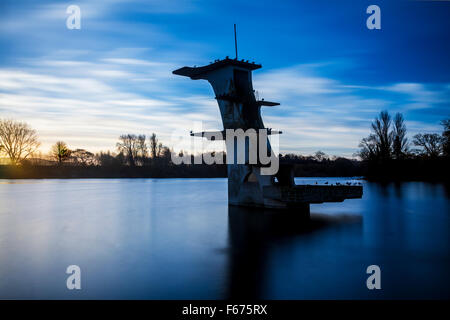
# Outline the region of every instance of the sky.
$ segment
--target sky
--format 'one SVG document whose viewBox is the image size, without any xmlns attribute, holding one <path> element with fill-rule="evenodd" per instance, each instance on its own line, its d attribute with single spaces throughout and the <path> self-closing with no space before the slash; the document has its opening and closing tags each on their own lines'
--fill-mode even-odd
<svg viewBox="0 0 450 320">
<path fill-rule="evenodd" d="M 292 152 L 306 155 L 321 150 L 330 155 L 352 157 L 357 150 L 359 141 L 370 133 L 370 122 L 383 110 L 404 115 L 410 140 L 418 132 L 441 133 L 440 121 L 450 116 L 450 1 L 380 1 L 376 0 L 254 1 L 121 0 L 69 1 L 1 0 L 0 5 L 0 118 L 11 118 L 29 123 L 37 131 L 42 143 L 40 150 L 45 154 L 56 141 L 65 141 L 71 149 L 82 148 L 93 152 L 113 150 L 120 134 L 131 133 L 151 135 L 154 131 L 163 143 L 172 147 L 171 136 L 174 130 L 184 130 L 187 134 L 200 120 L 204 130 L 222 130 L 219 111 L 212 90 L 207 82 L 173 75 L 172 71 L 183 66 L 200 66 L 226 56 L 234 57 L 233 23 L 237 24 L 239 57 L 262 64 L 263 68 L 253 72 L 254 87 L 265 100 L 280 102 L 281 106 L 261 109 L 265 126 L 284 131 L 280 138 L 280 152 Z M 381 8 L 381 30 L 368 30 L 366 8 L 373 3 Z M 79 5 L 81 12 L 81 29 L 67 29 L 68 5 Z"/>
</svg>

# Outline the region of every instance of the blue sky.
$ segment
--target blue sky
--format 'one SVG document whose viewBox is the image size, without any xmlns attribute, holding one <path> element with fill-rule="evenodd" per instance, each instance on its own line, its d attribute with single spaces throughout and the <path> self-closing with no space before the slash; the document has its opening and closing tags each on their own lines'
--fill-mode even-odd
<svg viewBox="0 0 450 320">
<path fill-rule="evenodd" d="M 83 148 L 93 151 L 114 150 L 117 137 L 123 133 L 157 133 L 164 143 L 171 145 L 170 135 L 177 127 L 189 132 L 195 121 L 203 121 L 204 129 L 221 129 L 220 115 L 208 83 L 171 75 L 171 71 L 182 66 L 204 65 L 215 59 L 234 55 L 233 22 L 238 26 L 239 57 L 262 63 L 263 68 L 254 72 L 254 86 L 265 99 L 281 102 L 281 106 L 263 109 L 265 125 L 285 132 L 280 138 L 280 151 L 308 154 L 321 150 L 331 155 L 352 156 L 360 139 L 369 133 L 370 122 L 383 109 L 404 114 L 410 137 L 417 132 L 441 132 L 440 120 L 450 117 L 450 1 L 323 1 L 234 1 L 134 0 L 44 1 L 1 0 L 0 9 L 0 117 L 26 121 L 39 132 L 44 154 L 56 140 L 66 141 L 71 148 Z M 381 30 L 367 30 L 366 25 L 366 7 L 376 3 L 381 9 Z M 81 8 L 81 30 L 66 29 L 66 8 L 73 3 Z"/>
</svg>

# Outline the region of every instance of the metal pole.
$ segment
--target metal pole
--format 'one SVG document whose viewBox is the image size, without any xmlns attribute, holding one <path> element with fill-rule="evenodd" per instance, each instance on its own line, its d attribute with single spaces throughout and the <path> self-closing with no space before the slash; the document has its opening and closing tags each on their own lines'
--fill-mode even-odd
<svg viewBox="0 0 450 320">
<path fill-rule="evenodd" d="M 234 32 L 235 42 L 235 46 L 236 60 L 238 59 L 238 54 L 237 43 L 236 28 L 236 24 L 234 24 Z"/>
</svg>

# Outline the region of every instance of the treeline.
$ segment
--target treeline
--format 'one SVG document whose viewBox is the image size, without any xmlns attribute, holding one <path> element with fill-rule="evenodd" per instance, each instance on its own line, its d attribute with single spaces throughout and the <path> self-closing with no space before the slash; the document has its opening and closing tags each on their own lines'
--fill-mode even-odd
<svg viewBox="0 0 450 320">
<path fill-rule="evenodd" d="M 280 155 L 281 164 L 284 161 L 295 163 L 294 168 L 294 175 L 297 177 L 349 177 L 364 176 L 365 168 L 361 162 L 357 160 L 333 156 L 331 157 L 321 151 L 317 151 L 313 156 L 305 156 L 293 154 Z"/>
<path fill-rule="evenodd" d="M 172 150 L 161 142 L 154 133 L 148 137 L 146 135 L 126 134 L 119 136 L 115 152 L 110 151 L 93 153 L 83 149 L 71 149 L 64 141 L 59 141 L 53 145 L 49 154 L 42 156 L 35 156 L 39 145 L 36 132 L 25 123 L 11 120 L 0 120 L 0 154 L 7 157 L 8 164 L 0 165 L 0 178 L 110 178 L 141 177 L 145 178 L 176 177 L 227 177 L 226 164 L 197 164 L 196 158 L 204 159 L 203 155 L 190 155 L 192 164 L 175 165 L 171 160 Z M 408 141 L 406 127 L 403 116 L 398 113 L 392 118 L 388 111 L 384 111 L 372 122 L 370 135 L 360 141 L 360 149 L 356 154 L 362 161 L 340 157 L 331 157 L 318 150 L 312 157 L 293 154 L 280 155 L 280 162 L 293 163 L 295 176 L 302 177 L 325 176 L 363 176 L 372 180 L 449 180 L 449 158 L 450 120 L 442 120 L 443 130 L 442 134 L 432 133 L 421 133 L 414 136 L 412 141 Z M 226 162 L 226 155 L 223 151 L 219 156 Z"/>
<path fill-rule="evenodd" d="M 85 165 L 68 162 L 58 165 L 53 162 L 45 162 L 42 159 L 24 162 L 21 166 L 13 165 L 0 165 L 0 178 L 7 179 L 21 179 L 30 178 L 34 179 L 43 178 L 206 178 L 227 177 L 227 168 L 225 164 L 216 164 L 212 165 L 200 164 L 188 164 L 174 165 L 171 161 L 167 162 L 163 160 L 151 161 L 147 164 L 143 166 L 129 166 L 120 161 L 118 155 L 114 156 L 107 153 L 102 153 L 106 162 L 102 161 L 103 165 Z M 317 177 L 362 176 L 364 171 L 360 161 L 352 160 L 343 158 L 320 160 L 306 157 L 296 156 L 299 157 L 297 164 L 294 166 L 295 176 L 302 177 Z M 288 158 L 292 155 L 286 155 L 281 158 Z"/>
<path fill-rule="evenodd" d="M 0 166 L 0 178 L 139 178 L 164 178 L 178 177 L 182 178 L 199 177 L 209 178 L 214 177 L 227 177 L 226 165 L 186 164 L 176 165 L 171 162 L 171 150 L 160 142 L 154 133 L 148 138 L 144 135 L 127 134 L 121 135 L 116 145 L 117 153 L 108 151 L 95 154 L 84 149 L 71 150 L 65 142 L 59 141 L 53 145 L 49 154 L 44 156 L 34 157 L 32 153 L 16 151 L 20 150 L 36 150 L 39 145 L 36 139 L 30 140 L 29 136 L 35 137 L 36 133 L 27 124 L 6 120 L 7 128 L 2 131 L 2 125 L 0 121 L 0 137 L 2 142 L 1 146 L 5 146 L 1 150 L 9 156 L 9 164 Z M 195 157 L 191 155 L 193 164 Z"/>
<path fill-rule="evenodd" d="M 442 134 L 432 133 L 421 133 L 414 135 L 412 141 L 409 141 L 407 137 L 407 129 L 405 124 L 403 114 L 397 113 L 393 119 L 387 111 L 382 111 L 377 118 L 375 118 L 371 125 L 371 132 L 369 136 L 361 140 L 359 153 L 355 154 L 363 160 L 364 175 L 371 180 L 430 180 L 449 181 L 450 139 L 450 119 L 441 121 L 443 128 Z"/>
<path fill-rule="evenodd" d="M 196 155 L 190 155 L 192 164 L 175 165 L 171 160 L 172 150 L 161 142 L 154 133 L 149 137 L 142 134 L 125 134 L 120 136 L 116 145 L 116 152 L 99 152 L 95 154 L 84 149 L 72 149 L 63 141 L 56 142 L 51 148 L 49 154 L 36 156 L 35 152 L 39 146 L 36 132 L 25 123 L 8 120 L 0 120 L 0 132 L 1 150 L 9 159 L 9 164 L 0 166 L 0 178 L 112 178 L 141 177 L 145 178 L 176 177 L 227 177 L 226 165 L 222 164 L 207 165 L 198 160 L 204 158 L 204 154 Z M 361 169 L 358 161 L 341 158 L 331 158 L 319 150 L 314 156 L 303 157 L 299 155 L 289 154 L 281 156 L 281 160 L 293 160 L 298 163 L 295 167 L 296 176 L 354 176 L 361 175 Z M 224 163 L 226 163 L 226 154 L 222 152 L 214 156 L 222 157 Z M 182 151 L 178 156 L 183 156 Z"/>
<path fill-rule="evenodd" d="M 0 178 L 5 179 L 16 179 L 67 178 L 208 178 L 227 177 L 226 165 L 176 165 L 166 166 L 156 165 L 129 167 L 131 166 L 80 166 L 64 165 L 60 166 L 36 165 L 25 164 L 21 166 L 5 165 L 0 166 Z"/>
</svg>

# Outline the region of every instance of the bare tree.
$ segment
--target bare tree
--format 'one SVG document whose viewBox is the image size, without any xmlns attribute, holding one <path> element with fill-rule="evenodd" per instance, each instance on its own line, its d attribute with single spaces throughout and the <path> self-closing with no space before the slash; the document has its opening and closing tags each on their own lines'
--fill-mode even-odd
<svg viewBox="0 0 450 320">
<path fill-rule="evenodd" d="M 96 157 L 96 163 L 97 163 L 101 166 L 110 166 L 108 167 L 115 166 L 120 166 L 124 164 L 124 160 L 123 162 L 124 157 L 122 153 L 120 153 L 117 155 L 113 153 L 112 154 L 109 150 L 106 152 L 101 151 L 101 152 L 96 154 L 95 159 Z"/>
<path fill-rule="evenodd" d="M 443 149 L 443 152 L 444 156 L 449 157 L 450 157 L 450 119 L 446 119 L 446 120 L 441 121 L 441 123 L 444 127 L 444 132 L 442 133 L 443 141 L 442 145 Z"/>
<path fill-rule="evenodd" d="M 397 113 L 394 119 L 393 128 L 391 131 L 392 121 L 388 111 L 382 111 L 374 120 L 371 125 L 372 129 L 372 133 L 367 137 L 362 139 L 359 145 L 361 149 L 356 154 L 364 160 L 388 160 L 393 158 L 393 156 L 398 159 L 402 158 L 408 153 L 408 144 L 406 136 L 406 128 L 403 117 L 400 113 Z"/>
<path fill-rule="evenodd" d="M 376 159 L 377 155 L 377 148 L 375 136 L 372 134 L 367 137 L 362 139 L 359 145 L 361 149 L 355 154 L 358 156 L 362 159 L 365 160 L 372 160 Z"/>
<path fill-rule="evenodd" d="M 125 134 L 127 135 L 121 135 L 119 138 L 120 141 L 117 143 L 117 147 L 120 153 L 123 153 L 126 158 L 129 165 L 131 166 L 142 165 L 146 160 L 148 156 L 148 151 L 146 143 L 146 135 Z"/>
<path fill-rule="evenodd" d="M 391 157 L 392 134 L 389 131 L 391 124 L 391 117 L 387 111 L 382 111 L 372 124 L 372 130 L 374 131 L 374 135 L 373 139 L 375 139 L 377 150 L 378 157 L 384 160 L 392 158 Z"/>
<path fill-rule="evenodd" d="M 117 148 L 120 153 L 123 153 L 127 161 L 130 166 L 135 166 L 136 164 L 136 160 L 138 152 L 137 143 L 137 136 L 133 134 L 127 134 L 125 135 L 121 135 L 119 138 L 120 141 L 116 144 Z"/>
<path fill-rule="evenodd" d="M 37 136 L 36 131 L 31 128 L 27 123 L 15 121 L 11 119 L 0 119 L 0 153 L 5 153 L 9 158 L 12 163 L 16 165 L 19 164 L 37 150 L 40 145 Z"/>
<path fill-rule="evenodd" d="M 396 159 L 403 159 L 408 153 L 408 142 L 406 136 L 406 126 L 404 123 L 404 119 L 402 113 L 397 113 L 394 118 L 393 128 L 392 133 L 392 148 L 393 154 Z"/>
<path fill-rule="evenodd" d="M 320 162 L 324 160 L 328 160 L 328 158 L 329 158 L 327 154 L 319 150 L 319 151 L 316 152 L 314 156 L 315 159 Z"/>
<path fill-rule="evenodd" d="M 157 152 L 157 157 L 161 157 L 163 153 L 164 147 L 162 143 L 158 143 Z"/>
<path fill-rule="evenodd" d="M 170 148 L 166 147 L 168 146 L 163 146 L 161 151 L 160 156 L 168 162 L 170 161 L 171 157 L 171 153 L 172 153 L 170 149 Z"/>
<path fill-rule="evenodd" d="M 415 134 L 413 142 L 415 146 L 423 147 L 419 153 L 432 158 L 438 157 L 441 153 L 444 140 L 443 137 L 438 134 Z"/>
<path fill-rule="evenodd" d="M 78 164 L 83 166 L 87 166 L 94 165 L 96 161 L 94 154 L 84 149 L 77 149 L 71 152 L 71 158 L 75 164 Z"/>
<path fill-rule="evenodd" d="M 148 150 L 146 142 L 146 136 L 144 135 L 138 135 L 137 138 L 137 150 L 138 148 L 137 158 L 136 160 L 138 161 L 140 165 L 143 165 L 146 161 L 148 157 Z"/>
<path fill-rule="evenodd" d="M 66 143 L 62 141 L 57 141 L 52 147 L 51 153 L 52 155 L 58 162 L 60 164 L 69 158 L 71 154 L 71 150 L 68 147 Z"/>
<path fill-rule="evenodd" d="M 149 139 L 150 139 L 150 149 L 151 157 L 154 159 L 158 157 L 159 155 L 158 144 L 158 140 L 155 133 L 152 133 L 152 134 Z"/>
</svg>

